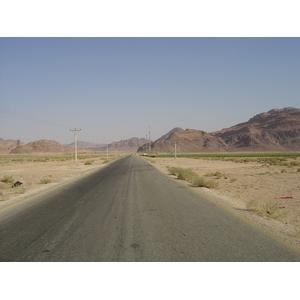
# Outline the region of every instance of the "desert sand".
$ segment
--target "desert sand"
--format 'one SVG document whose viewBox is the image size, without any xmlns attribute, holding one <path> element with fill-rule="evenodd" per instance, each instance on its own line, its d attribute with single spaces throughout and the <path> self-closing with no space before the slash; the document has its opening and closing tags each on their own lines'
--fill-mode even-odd
<svg viewBox="0 0 300 300">
<path fill-rule="evenodd" d="M 31 162 L 23 161 L 25 162 L 12 161 L 2 164 L 0 170 L 0 180 L 7 176 L 12 177 L 14 181 L 11 183 L 5 183 L 0 181 L 0 209 L 11 204 L 22 200 L 37 193 L 51 188 L 57 185 L 87 173 L 104 165 L 106 161 L 106 157 L 93 157 L 95 158 L 80 159 L 76 163 L 74 159 L 63 161 Z M 12 185 L 17 181 L 23 182 L 21 185 L 12 189 Z M 91 164 L 84 164 L 88 161 L 91 161 Z M 20 155 L 20 159 L 22 159 L 22 155 Z"/>
</svg>

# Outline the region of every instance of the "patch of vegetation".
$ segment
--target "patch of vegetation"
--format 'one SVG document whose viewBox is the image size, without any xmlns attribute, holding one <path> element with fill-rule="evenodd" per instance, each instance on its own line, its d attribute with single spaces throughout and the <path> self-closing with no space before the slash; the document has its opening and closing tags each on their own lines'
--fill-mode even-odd
<svg viewBox="0 0 300 300">
<path fill-rule="evenodd" d="M 190 182 L 194 185 L 200 187 L 205 187 L 215 189 L 217 189 L 219 185 L 217 181 L 211 179 L 203 178 L 205 177 L 201 177 L 197 176 L 199 177 L 195 178 L 193 182 Z"/>
<path fill-rule="evenodd" d="M 11 183 L 15 181 L 11 176 L 9 176 L 5 175 L 1 180 L 1 182 L 7 183 Z"/>
<path fill-rule="evenodd" d="M 223 177 L 223 173 L 218 171 L 217 171 L 213 173 L 211 172 L 212 173 L 207 173 L 203 176 L 208 177 L 213 177 L 214 175 L 217 179 L 221 179 L 219 178 Z"/>
<path fill-rule="evenodd" d="M 90 161 L 87 161 L 83 164 L 86 165 L 93 165 L 91 164 L 95 161 L 92 160 L 88 160 Z"/>
<path fill-rule="evenodd" d="M 237 178 L 231 178 L 230 181 L 232 183 L 237 181 Z"/>
<path fill-rule="evenodd" d="M 250 200 L 247 204 L 247 210 L 250 211 L 251 211 L 261 216 L 275 219 L 286 216 L 286 213 L 283 213 L 280 209 L 279 205 L 276 203 L 270 203 L 272 202 L 264 203 L 259 202 L 261 201 L 255 200 Z"/>
<path fill-rule="evenodd" d="M 19 187 L 14 188 L 14 193 L 17 194 L 24 194 L 26 190 L 23 186 L 19 186 Z"/>
<path fill-rule="evenodd" d="M 5 165 L 11 163 L 16 163 L 37 162 L 35 163 L 43 162 L 66 161 L 74 160 L 74 156 L 73 153 L 67 154 L 62 153 L 64 154 L 18 154 L 0 155 L 0 163 L 1 165 Z M 76 157 L 80 160 L 83 160 L 101 157 L 104 157 L 104 154 L 100 153 L 94 154 L 88 153 L 90 154 L 81 154 Z"/>
<path fill-rule="evenodd" d="M 188 169 L 177 167 L 172 167 L 168 166 L 167 169 L 170 173 L 171 174 L 177 176 L 178 179 L 184 180 L 190 182 L 191 184 L 199 187 L 216 188 L 218 187 L 218 182 L 203 177 L 199 177 L 199 175 L 194 172 L 190 168 Z"/>
<path fill-rule="evenodd" d="M 271 172 L 261 172 L 263 173 L 259 173 L 258 175 L 271 175 Z"/>
<path fill-rule="evenodd" d="M 43 178 L 42 180 L 41 178 L 40 184 L 47 184 L 52 182 L 52 180 L 48 178 Z"/>
</svg>

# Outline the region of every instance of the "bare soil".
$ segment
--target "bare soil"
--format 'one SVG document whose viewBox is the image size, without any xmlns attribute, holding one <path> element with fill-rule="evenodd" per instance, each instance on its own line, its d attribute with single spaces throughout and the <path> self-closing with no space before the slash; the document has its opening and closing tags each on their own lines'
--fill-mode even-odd
<svg viewBox="0 0 300 300">
<path fill-rule="evenodd" d="M 105 158 L 97 157 L 93 158 L 80 160 L 76 163 L 74 160 L 60 161 L 34 162 L 19 162 L 11 161 L 2 165 L 0 169 L 0 180 L 7 176 L 12 178 L 14 182 L 4 182 L 0 181 L 0 209 L 13 203 L 19 201 L 37 193 L 45 190 L 84 174 L 104 165 L 106 161 Z M 22 185 L 12 188 L 13 184 L 18 181 L 22 182 Z M 86 161 L 92 161 L 92 165 L 86 165 Z"/>
<path fill-rule="evenodd" d="M 213 190 L 203 187 L 193 187 L 187 182 L 182 182 L 190 186 L 204 196 L 224 207 L 282 240 L 292 245 L 296 248 L 300 249 L 300 176 L 299 167 L 289 168 L 284 166 L 270 165 L 264 165 L 258 162 L 242 163 L 238 163 L 231 161 L 212 160 L 185 158 L 147 158 L 146 160 L 162 172 L 176 178 L 167 171 L 167 166 L 172 166 L 192 169 L 196 173 L 201 177 L 205 177 L 218 182 L 218 188 Z M 222 173 L 222 176 L 214 176 L 215 172 Z"/>
</svg>

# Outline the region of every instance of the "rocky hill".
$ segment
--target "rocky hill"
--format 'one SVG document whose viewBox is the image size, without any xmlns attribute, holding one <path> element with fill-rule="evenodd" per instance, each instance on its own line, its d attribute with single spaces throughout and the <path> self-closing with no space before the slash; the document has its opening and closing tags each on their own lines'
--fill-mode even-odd
<svg viewBox="0 0 300 300">
<path fill-rule="evenodd" d="M 179 132 L 184 131 L 183 129 L 179 127 L 176 127 L 174 128 L 166 134 L 160 137 L 158 140 L 165 140 L 170 137 L 173 132 Z"/>
<path fill-rule="evenodd" d="M 173 132 L 167 139 L 163 140 L 157 140 L 153 143 L 151 145 L 152 152 L 159 153 L 174 153 L 175 144 L 176 142 L 177 152 L 180 153 L 185 153 L 208 152 L 217 152 L 229 150 L 229 149 L 225 142 L 220 138 L 203 131 L 192 129 L 186 129 L 185 131 Z M 145 146 L 139 148 L 137 151 L 143 153 L 148 152 Z"/>
<path fill-rule="evenodd" d="M 82 148 L 89 149 L 95 151 L 106 151 L 108 146 L 108 151 L 118 151 L 118 150 L 122 152 L 136 152 L 139 147 L 147 142 L 148 141 L 144 138 L 140 138 L 134 137 L 132 138 L 115 142 L 108 144 L 98 144 L 87 142 L 81 141 L 77 141 L 77 144 L 78 148 Z M 74 142 L 68 145 L 74 147 Z"/>
<path fill-rule="evenodd" d="M 13 154 L 20 154 L 24 153 L 28 154 L 41 153 L 69 153 L 73 152 L 73 148 L 72 147 L 64 146 L 55 141 L 49 140 L 39 140 L 37 141 L 31 142 L 27 144 L 22 144 L 13 149 L 10 153 Z"/>
<path fill-rule="evenodd" d="M 151 144 L 152 153 L 173 153 L 176 141 L 178 153 L 207 152 L 240 151 L 300 151 L 300 109 L 288 107 L 281 109 L 273 109 L 265 113 L 258 114 L 246 122 L 218 131 L 210 133 L 198 130 L 186 129 L 188 130 L 177 132 L 173 132 L 169 137 L 164 140 L 158 140 Z M 146 147 L 144 146 L 138 149 L 139 153 L 147 152 Z"/>
<path fill-rule="evenodd" d="M 212 135 L 220 138 L 233 150 L 262 151 L 300 151 L 300 109 L 294 108 L 284 108 L 282 109 L 273 109 L 265 113 L 258 114 L 246 122 L 238 124 L 232 127 L 212 133 Z"/>
<path fill-rule="evenodd" d="M 90 142 L 86 142 L 78 139 L 77 144 L 78 149 L 86 149 L 94 151 L 100 151 L 100 149 L 106 149 L 106 144 L 98 144 Z M 63 144 L 63 146 L 69 146 L 74 147 L 74 142 L 73 142 L 69 144 Z"/>
<path fill-rule="evenodd" d="M 136 152 L 138 148 L 147 142 L 148 141 L 144 138 L 140 138 L 134 137 L 129 139 L 118 141 L 119 142 L 114 142 L 108 145 L 108 149 L 111 150 L 115 150 L 119 149 L 120 151 L 129 152 Z M 105 149 L 106 151 L 106 147 L 105 145 Z"/>
<path fill-rule="evenodd" d="M 21 145 L 25 145 L 24 144 L 22 141 L 18 140 L 14 140 L 8 139 L 10 140 L 5 140 L 1 138 L 0 139 L 0 154 L 6 154 L 10 153 L 13 149 Z"/>
</svg>

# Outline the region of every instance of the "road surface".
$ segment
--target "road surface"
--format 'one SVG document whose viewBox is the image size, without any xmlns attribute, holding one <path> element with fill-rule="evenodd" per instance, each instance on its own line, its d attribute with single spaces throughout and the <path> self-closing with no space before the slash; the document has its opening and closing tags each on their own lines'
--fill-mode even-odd
<svg viewBox="0 0 300 300">
<path fill-rule="evenodd" d="M 116 161 L 94 172 L 9 208 L 0 210 L 0 261 L 102 261 L 107 262 L 116 261 L 142 261 L 146 262 L 157 261 L 184 261 L 188 262 L 199 261 L 300 261 L 300 254 L 287 247 L 211 202 L 177 181 L 166 176 L 138 157 L 132 155 Z"/>
</svg>

